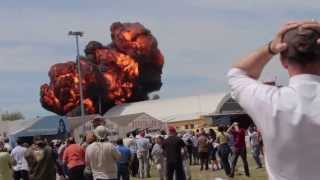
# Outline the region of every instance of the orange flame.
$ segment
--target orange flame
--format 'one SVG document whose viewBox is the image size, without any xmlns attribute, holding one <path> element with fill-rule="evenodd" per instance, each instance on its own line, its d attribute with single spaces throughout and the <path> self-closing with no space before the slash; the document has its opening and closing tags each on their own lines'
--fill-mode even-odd
<svg viewBox="0 0 320 180">
<path fill-rule="evenodd" d="M 78 107 L 80 103 L 80 83 L 83 88 L 84 105 L 87 113 L 97 113 L 97 101 L 102 104 L 102 113 L 116 104 L 120 104 L 129 101 L 146 100 L 149 92 L 159 90 L 162 84 L 161 81 L 162 68 L 165 60 L 157 46 L 157 41 L 148 29 L 139 23 L 112 23 L 111 30 L 112 43 L 106 47 L 100 43 L 93 40 L 91 46 L 88 44 L 85 50 L 86 56 L 80 60 L 82 77 L 80 82 L 79 75 L 77 71 L 77 66 L 75 62 L 71 62 L 56 64 L 51 67 L 49 72 L 50 84 L 45 84 L 41 86 L 41 103 L 44 108 L 59 114 L 64 115 L 69 112 Z"/>
<path fill-rule="evenodd" d="M 103 73 L 104 77 L 108 86 L 108 93 L 106 93 L 108 99 L 110 99 L 116 103 L 116 104 L 120 104 L 124 102 L 131 97 L 134 86 L 135 81 L 139 74 L 139 66 L 137 62 L 129 56 L 118 52 L 114 50 L 106 49 L 100 49 L 96 51 L 96 58 L 102 63 L 106 63 L 114 67 Z"/>
</svg>

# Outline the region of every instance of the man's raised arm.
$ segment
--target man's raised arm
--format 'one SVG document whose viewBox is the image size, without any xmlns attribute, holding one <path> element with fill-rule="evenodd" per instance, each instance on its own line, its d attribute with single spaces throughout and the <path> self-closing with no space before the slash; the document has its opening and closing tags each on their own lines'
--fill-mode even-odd
<svg viewBox="0 0 320 180">
<path fill-rule="evenodd" d="M 291 29 L 295 28 L 301 24 L 297 22 L 290 22 L 292 23 L 288 23 L 284 26 L 281 29 L 277 34 L 275 38 L 268 44 L 264 46 L 253 52 L 246 57 L 242 59 L 232 67 L 237 68 L 243 70 L 248 76 L 252 78 L 257 79 L 259 78 L 261 74 L 263 69 L 273 56 L 277 54 L 286 49 L 287 45 L 284 43 L 282 43 L 282 37 L 285 33 Z"/>
</svg>

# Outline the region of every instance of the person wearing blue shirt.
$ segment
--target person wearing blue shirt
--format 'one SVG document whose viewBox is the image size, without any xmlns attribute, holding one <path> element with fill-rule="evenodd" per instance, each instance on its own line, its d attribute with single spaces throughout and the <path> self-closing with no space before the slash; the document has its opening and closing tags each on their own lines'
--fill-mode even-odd
<svg viewBox="0 0 320 180">
<path fill-rule="evenodd" d="M 129 180 L 130 178 L 129 169 L 129 165 L 131 158 L 131 153 L 130 149 L 123 145 L 123 141 L 122 139 L 118 139 L 117 142 L 117 149 L 121 154 L 121 159 L 117 161 L 118 173 L 118 180 Z"/>
</svg>

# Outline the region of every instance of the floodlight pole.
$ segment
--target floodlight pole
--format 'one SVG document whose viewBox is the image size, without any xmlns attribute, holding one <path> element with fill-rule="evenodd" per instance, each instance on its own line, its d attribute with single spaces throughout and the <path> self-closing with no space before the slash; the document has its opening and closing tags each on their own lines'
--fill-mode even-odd
<svg viewBox="0 0 320 180">
<path fill-rule="evenodd" d="M 79 43 L 79 37 L 81 37 L 83 36 L 83 32 L 79 31 L 69 31 L 68 35 L 70 36 L 74 36 L 76 40 L 76 44 L 77 58 L 76 57 L 77 64 L 77 68 L 79 77 L 79 81 L 80 97 L 80 105 L 81 113 L 81 117 L 82 119 L 85 114 L 83 100 L 83 93 L 82 82 L 81 67 L 80 60 Z"/>
</svg>

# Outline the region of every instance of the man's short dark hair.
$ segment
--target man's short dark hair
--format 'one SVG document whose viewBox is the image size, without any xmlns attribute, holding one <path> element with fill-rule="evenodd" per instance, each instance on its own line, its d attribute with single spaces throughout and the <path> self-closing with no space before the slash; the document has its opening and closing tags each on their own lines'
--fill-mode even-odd
<svg viewBox="0 0 320 180">
<path fill-rule="evenodd" d="M 73 137 L 69 137 L 67 140 L 67 143 L 70 144 L 75 144 L 76 143 L 74 138 Z"/>
<path fill-rule="evenodd" d="M 126 137 L 130 137 L 131 133 L 129 131 L 127 134 L 126 132 Z"/>
<path fill-rule="evenodd" d="M 46 144 L 44 137 L 40 136 L 35 136 L 33 140 L 34 140 L 34 143 L 40 147 L 44 147 Z"/>
<path fill-rule="evenodd" d="M 281 57 L 285 59 L 288 59 L 289 63 L 293 63 L 295 64 L 302 65 L 311 64 L 316 62 L 320 62 L 320 46 L 317 42 L 317 41 L 320 37 L 320 31 L 315 29 L 310 28 L 306 28 L 298 27 L 296 28 L 288 31 L 283 37 L 283 42 L 287 44 L 288 47 L 285 51 L 281 52 Z"/>
<path fill-rule="evenodd" d="M 44 138 L 41 136 L 36 136 L 32 139 L 35 141 L 44 141 Z"/>
<path fill-rule="evenodd" d="M 116 142 L 117 145 L 123 145 L 123 139 L 121 138 L 119 138 Z"/>
<path fill-rule="evenodd" d="M 220 132 L 224 132 L 225 128 L 225 127 L 220 125 L 219 127 L 218 125 L 218 131 Z"/>
<path fill-rule="evenodd" d="M 23 143 L 23 142 L 22 138 L 17 138 L 16 142 L 18 145 L 22 145 Z"/>
</svg>

